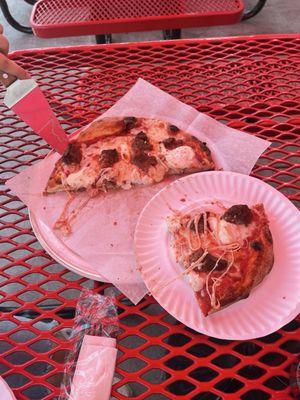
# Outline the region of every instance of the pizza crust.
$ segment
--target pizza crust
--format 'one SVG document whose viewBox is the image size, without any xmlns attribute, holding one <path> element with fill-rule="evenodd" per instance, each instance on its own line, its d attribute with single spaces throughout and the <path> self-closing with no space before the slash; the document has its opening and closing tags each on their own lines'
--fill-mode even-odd
<svg viewBox="0 0 300 400">
<path fill-rule="evenodd" d="M 107 137 L 112 136 L 118 136 L 124 132 L 124 118 L 117 118 L 113 117 L 111 118 L 105 118 L 98 120 L 94 121 L 80 131 L 78 135 L 73 138 L 72 141 L 76 141 L 78 143 L 85 143 L 98 140 L 98 139 Z"/>
</svg>

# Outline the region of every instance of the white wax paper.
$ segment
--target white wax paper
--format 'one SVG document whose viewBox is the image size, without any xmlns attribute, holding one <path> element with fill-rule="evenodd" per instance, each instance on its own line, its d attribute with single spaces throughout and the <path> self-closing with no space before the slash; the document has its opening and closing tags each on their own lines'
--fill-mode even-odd
<svg viewBox="0 0 300 400">
<path fill-rule="evenodd" d="M 49 232 L 49 239 L 48 246 L 53 246 L 61 252 L 60 257 L 67 255 L 74 265 L 83 270 L 97 275 L 99 279 L 104 278 L 112 283 L 118 288 L 135 304 L 146 294 L 147 290 L 136 267 L 133 246 L 133 237 L 138 216 L 151 197 L 167 184 L 168 180 L 149 187 L 140 187 L 127 191 L 115 191 L 103 196 L 99 196 L 90 200 L 86 207 L 79 213 L 72 226 L 72 232 L 68 237 L 57 230 L 53 230 L 54 223 L 60 214 L 68 196 L 64 193 L 60 193 L 44 196 L 43 191 L 55 163 L 59 156 L 55 153 L 48 156 L 44 160 L 22 172 L 7 182 L 7 186 L 27 205 L 45 232 Z M 268 148 L 270 142 L 255 137 L 228 127 L 187 105 L 140 78 L 133 87 L 110 109 L 99 118 L 115 116 L 130 116 L 154 118 L 166 120 L 204 141 L 212 151 L 212 155 L 217 167 L 226 170 L 249 174 L 260 155 Z M 78 195 L 77 202 L 84 201 L 86 194 Z"/>
</svg>

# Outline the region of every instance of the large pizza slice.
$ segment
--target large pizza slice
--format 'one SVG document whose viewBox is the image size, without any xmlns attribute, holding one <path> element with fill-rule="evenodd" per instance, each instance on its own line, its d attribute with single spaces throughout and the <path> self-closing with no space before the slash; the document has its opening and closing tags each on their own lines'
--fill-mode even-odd
<svg viewBox="0 0 300 400">
<path fill-rule="evenodd" d="M 251 207 L 244 205 L 234 205 L 227 209 L 223 206 L 221 212 L 201 211 L 184 214 L 178 212 L 169 217 L 167 222 L 172 238 L 172 245 L 177 261 L 183 265 L 190 285 L 194 291 L 202 312 L 206 316 L 223 308 L 241 299 L 248 297 L 252 289 L 260 283 L 272 268 L 274 260 L 272 238 L 263 204 L 258 204 Z"/>
<path fill-rule="evenodd" d="M 169 175 L 211 170 L 215 168 L 210 151 L 205 143 L 165 121 L 144 118 L 126 117 L 124 118 L 105 118 L 92 123 L 72 139 L 61 159 L 57 162 L 46 186 L 45 193 L 51 193 L 61 191 L 73 192 L 90 190 L 104 192 L 114 189 L 129 189 L 138 185 L 147 185 L 159 182 Z"/>
</svg>

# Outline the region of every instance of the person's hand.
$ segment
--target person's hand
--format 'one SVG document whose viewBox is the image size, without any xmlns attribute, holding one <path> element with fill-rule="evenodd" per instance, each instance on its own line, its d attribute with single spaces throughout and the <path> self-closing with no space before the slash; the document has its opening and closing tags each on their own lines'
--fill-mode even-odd
<svg viewBox="0 0 300 400">
<path fill-rule="evenodd" d="M 9 43 L 7 39 L 3 34 L 3 28 L 0 23 L 0 80 L 6 87 L 17 78 L 20 79 L 27 79 L 31 76 L 22 68 L 17 64 L 8 58 L 7 56 L 9 48 Z"/>
</svg>

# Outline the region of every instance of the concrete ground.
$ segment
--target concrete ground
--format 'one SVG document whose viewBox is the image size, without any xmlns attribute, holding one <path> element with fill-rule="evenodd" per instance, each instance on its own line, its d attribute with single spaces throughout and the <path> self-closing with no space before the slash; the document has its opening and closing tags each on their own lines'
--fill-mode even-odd
<svg viewBox="0 0 300 400">
<path fill-rule="evenodd" d="M 277 33 L 300 32 L 300 0 L 289 0 L 285 1 L 279 0 L 268 0 L 266 6 L 257 16 L 252 19 L 233 25 L 217 27 L 184 29 L 182 37 L 187 38 L 206 37 L 235 36 L 269 33 Z M 5 33 L 9 39 L 11 52 L 16 49 L 58 46 L 95 43 L 94 36 L 76 37 L 57 39 L 43 39 L 30 35 L 21 33 L 13 29 L 6 21 L 0 10 L 0 23 L 4 25 Z M 162 39 L 162 33 L 159 31 L 145 32 L 125 34 L 117 34 L 113 35 L 113 41 L 117 42 L 158 40 Z M 19 22 L 28 25 L 31 7 L 22 0 L 7 0 L 12 13 Z M 252 7 L 258 0 L 245 0 L 246 6 Z"/>
</svg>

